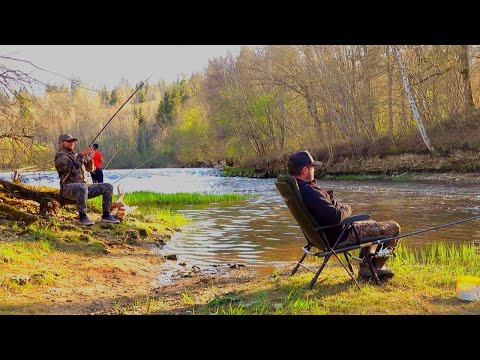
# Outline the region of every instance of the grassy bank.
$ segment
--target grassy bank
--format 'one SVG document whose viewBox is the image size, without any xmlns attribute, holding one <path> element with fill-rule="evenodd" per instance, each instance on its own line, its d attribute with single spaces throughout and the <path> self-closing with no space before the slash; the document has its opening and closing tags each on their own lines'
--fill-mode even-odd
<svg viewBox="0 0 480 360">
<path fill-rule="evenodd" d="M 156 207 L 191 205 L 216 204 L 230 204 L 234 202 L 244 200 L 248 198 L 248 196 L 241 194 L 215 194 L 193 193 L 173 193 L 169 194 L 143 191 L 135 191 L 124 195 L 124 202 L 131 206 L 139 206 L 144 210 Z M 99 209 L 101 206 L 101 198 L 97 197 L 89 200 L 94 207 Z M 114 195 L 113 199 L 114 201 L 119 197 Z"/>
<path fill-rule="evenodd" d="M 146 294 L 157 285 L 159 267 L 165 260 L 152 252 L 152 248 L 164 245 L 174 231 L 178 231 L 186 222 L 186 217 L 163 206 L 166 204 L 191 204 L 217 202 L 230 202 L 244 197 L 230 196 L 206 196 L 195 194 L 170 195 L 165 197 L 161 194 L 147 193 L 133 194 L 131 199 L 126 195 L 125 202 L 129 205 L 139 204 L 139 209 L 134 213 L 125 217 L 123 222 L 117 225 L 105 224 L 100 221 L 101 211 L 101 197 L 89 200 L 89 216 L 96 224 L 89 227 L 79 226 L 76 217 L 75 205 L 62 208 L 59 214 L 43 218 L 28 227 L 13 221 L 0 219 L 0 314 L 88 313 L 110 308 L 115 304 Z M 32 207 L 31 202 L 26 202 L 25 208 Z"/>
<path fill-rule="evenodd" d="M 166 243 L 173 232 L 185 223 L 185 217 L 156 205 L 157 195 L 147 195 L 141 206 L 147 210 L 127 217 L 120 225 L 101 224 L 99 205 L 92 202 L 91 219 L 97 223 L 90 227 L 78 227 L 74 207 L 63 209 L 60 213 L 27 227 L 8 220 L 0 220 L 0 314 L 87 314 L 92 313 L 125 314 L 309 314 L 480 314 L 480 302 L 466 302 L 456 298 L 455 279 L 461 275 L 480 276 L 480 253 L 473 245 L 456 246 L 443 244 L 430 245 L 420 251 L 399 245 L 396 256 L 387 263 L 396 275 L 381 288 L 371 283 L 362 282 L 362 289 L 358 290 L 346 273 L 335 261 L 330 261 L 313 290 L 307 288 L 313 275 L 302 270 L 291 278 L 289 274 L 294 265 L 293 261 L 283 266 L 237 267 L 213 274 L 192 273 L 178 279 L 171 285 L 159 287 L 158 276 L 169 262 L 151 250 Z M 319 266 L 320 262 L 316 261 L 310 265 Z M 135 204 L 126 200 L 130 206 Z"/>
<path fill-rule="evenodd" d="M 305 287 L 311 279 L 313 275 L 304 273 L 292 278 L 276 274 L 262 287 L 246 292 L 231 293 L 226 296 L 218 296 L 205 305 L 196 308 L 195 313 L 214 314 L 439 314 L 480 313 L 480 303 L 468 303 L 456 298 L 455 287 L 455 278 L 461 275 L 480 276 L 480 256 L 472 245 L 465 245 L 458 247 L 435 243 L 419 253 L 399 245 L 397 256 L 389 261 L 389 265 L 395 273 L 395 277 L 387 282 L 383 288 L 366 282 L 359 291 L 339 266 L 330 267 L 322 278 L 327 279 L 310 291 Z"/>
<path fill-rule="evenodd" d="M 222 172 L 221 176 L 226 177 L 255 177 L 255 169 L 253 168 L 232 167 L 231 167 L 226 166 L 222 168 Z"/>
<path fill-rule="evenodd" d="M 361 282 L 362 290 L 358 289 L 340 265 L 331 261 L 322 274 L 313 291 L 307 288 L 313 275 L 304 270 L 291 277 L 289 275 L 294 263 L 280 269 L 276 269 L 269 275 L 264 275 L 253 268 L 242 270 L 233 270 L 227 277 L 202 279 L 195 283 L 180 285 L 171 291 L 177 293 L 176 306 L 173 310 L 165 301 L 165 293 L 136 299 L 135 313 L 168 314 L 182 309 L 178 313 L 186 314 L 249 315 L 361 314 L 480 314 L 480 302 L 468 302 L 456 298 L 455 283 L 456 277 L 462 275 L 480 276 L 480 256 L 472 245 L 454 246 L 442 244 L 433 245 L 420 252 L 403 247 L 400 243 L 396 257 L 389 261 L 389 266 L 395 273 L 395 277 L 386 282 L 383 288 L 368 282 Z M 132 305 L 115 308 L 116 313 L 128 314 L 133 312 Z"/>
<path fill-rule="evenodd" d="M 415 175 L 411 173 L 405 172 L 392 174 L 378 173 L 329 173 L 321 170 L 316 173 L 316 177 L 319 179 L 334 180 L 381 180 L 404 181 L 411 181 L 415 180 Z M 232 167 L 223 167 L 222 177 L 238 177 L 261 178 L 269 178 L 276 177 L 280 174 L 286 174 L 286 169 L 269 172 L 262 170 L 257 170 L 253 168 L 244 168 L 240 167 L 236 168 Z"/>
</svg>

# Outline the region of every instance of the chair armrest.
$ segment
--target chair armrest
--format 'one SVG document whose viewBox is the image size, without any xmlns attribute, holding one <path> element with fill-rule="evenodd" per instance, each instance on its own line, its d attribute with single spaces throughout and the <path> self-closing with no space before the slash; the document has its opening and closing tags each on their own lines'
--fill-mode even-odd
<svg viewBox="0 0 480 360">
<path fill-rule="evenodd" d="M 366 213 L 361 213 L 363 214 L 359 214 L 353 215 L 345 219 L 341 222 L 338 224 L 341 225 L 350 224 L 354 222 L 367 220 L 368 219 L 371 217 L 370 214 Z"/>
<path fill-rule="evenodd" d="M 321 230 L 338 227 L 344 225 L 353 223 L 357 221 L 361 221 L 369 219 L 371 217 L 369 213 L 365 213 L 361 214 L 353 215 L 345 219 L 341 222 L 337 224 L 333 225 L 323 226 L 315 228 L 316 231 Z"/>
</svg>

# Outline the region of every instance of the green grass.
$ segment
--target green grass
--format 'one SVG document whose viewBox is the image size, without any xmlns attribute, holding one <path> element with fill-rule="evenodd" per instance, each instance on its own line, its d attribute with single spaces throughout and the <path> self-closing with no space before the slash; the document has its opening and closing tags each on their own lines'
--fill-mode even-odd
<svg viewBox="0 0 480 360">
<path fill-rule="evenodd" d="M 177 229 L 182 226 L 183 226 L 188 222 L 184 215 L 171 210 L 170 208 L 165 208 L 159 209 L 154 206 L 140 206 L 139 209 L 146 216 L 144 216 L 149 222 L 148 226 L 152 228 L 152 223 L 157 224 L 168 227 L 168 228 Z M 139 224 L 138 227 L 142 227 Z"/>
<path fill-rule="evenodd" d="M 4 267 L 0 273 L 0 284 L 10 291 L 19 293 L 27 291 L 36 285 L 51 285 L 58 274 L 50 270 L 44 268 L 41 264 L 43 259 L 53 251 L 52 245 L 51 241 L 47 240 L 33 241 L 27 240 L 25 241 L 18 241 L 12 242 L 0 241 L 0 268 Z"/>
<path fill-rule="evenodd" d="M 52 243 L 49 241 L 44 239 L 39 241 L 22 241 L 8 242 L 0 241 L 0 258 L 5 259 L 4 261 L 6 261 L 17 264 L 22 263 L 26 263 L 39 259 L 52 252 Z"/>
<path fill-rule="evenodd" d="M 480 303 L 467 303 L 455 297 L 455 278 L 461 275 L 480 276 L 480 256 L 472 245 L 449 245 L 442 243 L 431 245 L 420 251 L 405 247 L 401 242 L 397 248 L 397 256 L 389 260 L 388 265 L 395 273 L 395 277 L 386 283 L 384 287 L 379 287 L 371 283 L 362 282 L 362 290 L 358 289 L 339 265 L 330 263 L 320 277 L 319 282 L 312 291 L 307 287 L 313 275 L 302 270 L 295 277 L 283 276 L 274 276 L 262 283 L 245 290 L 224 296 L 215 295 L 214 299 L 205 305 L 193 307 L 196 314 L 431 314 L 480 313 Z"/>
<path fill-rule="evenodd" d="M 254 177 L 255 172 L 255 168 L 239 168 L 227 167 L 223 167 L 221 176 L 226 177 Z"/>
<path fill-rule="evenodd" d="M 151 206 L 187 205 L 206 204 L 218 203 L 227 204 L 233 203 L 233 202 L 247 199 L 248 196 L 241 194 L 221 194 L 187 193 L 176 193 L 170 194 L 140 191 L 137 192 L 127 193 L 124 197 L 124 202 L 130 206 L 142 206 L 146 207 Z M 97 197 L 89 200 L 97 206 L 101 206 L 101 197 Z M 114 202 L 117 197 L 118 196 L 114 196 Z"/>
<path fill-rule="evenodd" d="M 171 209 L 172 206 L 178 208 L 187 205 L 192 205 L 225 204 L 230 204 L 237 201 L 246 200 L 248 196 L 241 194 L 224 194 L 220 195 L 216 194 L 192 193 L 177 193 L 169 194 L 141 191 L 126 193 L 124 197 L 124 202 L 130 206 L 138 206 L 138 210 L 134 214 L 144 214 L 151 224 L 152 221 L 172 229 L 177 229 L 187 223 L 187 219 L 181 214 Z M 92 211 L 101 212 L 102 197 L 97 197 L 88 200 L 89 206 Z M 114 202 L 119 196 L 113 196 Z"/>
<path fill-rule="evenodd" d="M 322 274 L 313 290 L 307 288 L 313 275 L 303 270 L 290 278 L 291 268 L 275 271 L 271 277 L 253 277 L 250 281 L 242 282 L 234 279 L 229 283 L 225 283 L 220 287 L 213 286 L 206 288 L 185 288 L 179 294 L 179 303 L 173 310 L 160 294 L 147 298 L 139 298 L 126 304 L 118 304 L 114 312 L 126 314 L 169 314 L 174 313 L 218 315 L 301 315 L 346 314 L 350 315 L 363 314 L 480 314 L 480 302 L 466 302 L 456 298 L 455 287 L 455 280 L 458 275 L 480 276 L 480 256 L 473 245 L 448 245 L 441 243 L 427 246 L 421 251 L 407 247 L 400 243 L 397 249 L 397 256 L 389 260 L 388 265 L 395 273 L 395 277 L 380 287 L 370 282 L 360 282 L 362 289 L 358 289 L 337 262 L 331 260 Z"/>
</svg>

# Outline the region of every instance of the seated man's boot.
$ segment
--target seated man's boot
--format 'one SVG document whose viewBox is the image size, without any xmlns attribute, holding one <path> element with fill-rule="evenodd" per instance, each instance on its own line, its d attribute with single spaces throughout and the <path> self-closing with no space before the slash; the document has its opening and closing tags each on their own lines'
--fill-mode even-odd
<svg viewBox="0 0 480 360">
<path fill-rule="evenodd" d="M 379 271 L 381 271 L 385 274 L 391 274 L 390 278 L 391 277 L 393 277 L 393 271 L 386 269 L 386 267 L 385 265 L 388 259 L 388 257 L 381 257 L 379 258 L 373 258 L 372 261 L 374 265 L 377 270 L 377 274 L 378 273 L 380 277 L 380 275 Z"/>
<path fill-rule="evenodd" d="M 359 267 L 358 276 L 363 279 L 366 280 L 372 279 L 373 275 L 368 267 L 362 262 Z M 393 277 L 394 273 L 390 270 L 386 269 L 376 268 L 376 272 L 380 280 L 381 279 L 388 279 Z M 376 265 L 374 261 L 374 265 L 377 266 L 377 263 Z"/>
</svg>

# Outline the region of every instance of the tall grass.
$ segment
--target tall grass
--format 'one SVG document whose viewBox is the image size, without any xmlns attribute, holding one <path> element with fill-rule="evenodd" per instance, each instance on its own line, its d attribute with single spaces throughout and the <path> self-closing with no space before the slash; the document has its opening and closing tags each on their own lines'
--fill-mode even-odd
<svg viewBox="0 0 480 360">
<path fill-rule="evenodd" d="M 205 204 L 218 203 L 229 204 L 233 202 L 247 199 L 248 196 L 241 194 L 221 194 L 187 193 L 176 193 L 170 194 L 141 191 L 137 191 L 125 194 L 124 199 L 125 203 L 132 206 L 157 206 L 180 205 L 188 205 Z M 101 196 L 90 200 L 96 205 L 101 205 Z M 118 197 L 114 196 L 114 201 Z"/>
<path fill-rule="evenodd" d="M 176 193 L 170 194 L 147 192 L 142 191 L 140 192 L 134 192 L 126 194 L 124 200 L 130 205 L 186 205 L 221 203 L 231 203 L 237 201 L 246 199 L 248 196 L 241 194 L 221 194 L 223 195 L 215 194 L 191 193 Z"/>
<path fill-rule="evenodd" d="M 171 210 L 170 208 L 165 208 L 159 209 L 154 206 L 142 206 L 141 210 L 144 214 L 148 214 L 147 217 L 150 218 L 154 218 L 156 222 L 160 223 L 170 228 L 177 228 L 183 226 L 188 222 L 184 215 Z"/>
<path fill-rule="evenodd" d="M 466 305 L 455 297 L 455 278 L 460 275 L 480 276 L 480 255 L 473 244 L 454 245 L 442 243 L 435 243 L 420 249 L 411 248 L 400 242 L 397 248 L 396 257 L 390 259 L 386 265 L 395 272 L 395 277 L 386 283 L 382 289 L 371 283 L 362 282 L 362 289 L 358 290 L 339 265 L 330 263 L 321 275 L 322 281 L 318 283 L 313 290 L 308 289 L 312 274 L 303 271 L 292 277 L 287 276 L 277 277 L 264 281 L 259 281 L 244 292 L 231 294 L 227 297 L 216 296 L 214 300 L 207 304 L 194 307 L 196 313 L 205 314 L 429 314 L 478 312 L 475 307 Z"/>
<path fill-rule="evenodd" d="M 223 171 L 221 175 L 223 177 L 254 177 L 255 172 L 255 168 L 239 168 L 227 167 L 223 167 Z"/>
<path fill-rule="evenodd" d="M 430 244 L 421 249 L 414 249 L 400 242 L 396 249 L 396 256 L 391 263 L 405 265 L 435 265 L 447 267 L 467 267 L 480 272 L 480 258 L 473 243 L 469 244 L 453 245 L 447 244 L 442 242 Z"/>
</svg>

